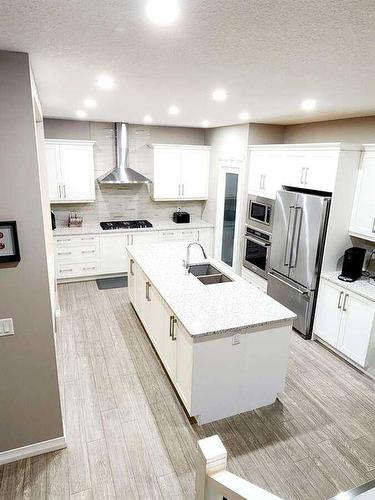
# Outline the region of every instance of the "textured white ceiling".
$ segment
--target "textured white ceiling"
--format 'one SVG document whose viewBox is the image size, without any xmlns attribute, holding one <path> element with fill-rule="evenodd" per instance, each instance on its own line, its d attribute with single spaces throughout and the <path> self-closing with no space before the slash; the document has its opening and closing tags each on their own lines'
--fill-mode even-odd
<svg viewBox="0 0 375 500">
<path fill-rule="evenodd" d="M 192 126 L 200 126 L 202 119 L 208 119 L 213 126 L 237 123 L 240 111 L 249 111 L 251 121 L 284 124 L 352 116 L 375 114 L 375 0 L 180 0 L 181 12 L 179 20 L 171 27 L 155 27 L 145 16 L 145 0 L 0 0 L 0 49 L 29 52 L 45 115 L 52 117 L 75 118 L 75 110 L 82 107 L 83 97 L 94 97 L 98 102 L 98 108 L 88 111 L 88 119 L 141 123 L 145 114 L 151 114 L 156 124 Z M 106 93 L 95 88 L 95 77 L 103 71 L 114 76 L 116 89 Z M 219 103 L 211 100 L 212 89 L 223 86 L 228 90 L 228 101 Z M 300 108 L 301 99 L 315 97 L 319 104 L 313 113 L 302 112 Z M 182 108 L 179 116 L 168 116 L 167 109 L 172 103 Z"/>
</svg>

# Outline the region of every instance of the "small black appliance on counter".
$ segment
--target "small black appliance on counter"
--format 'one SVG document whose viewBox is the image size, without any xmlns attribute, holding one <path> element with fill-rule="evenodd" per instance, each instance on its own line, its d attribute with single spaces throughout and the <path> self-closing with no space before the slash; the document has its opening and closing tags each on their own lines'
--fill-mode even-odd
<svg viewBox="0 0 375 500">
<path fill-rule="evenodd" d="M 366 250 L 362 248 L 356 247 L 351 247 L 345 251 L 341 275 L 337 278 L 343 281 L 350 282 L 355 281 L 362 276 L 362 271 Z"/>
<path fill-rule="evenodd" d="M 53 231 L 56 227 L 56 222 L 55 215 L 51 210 L 51 221 L 52 229 Z"/>
<path fill-rule="evenodd" d="M 190 223 L 190 214 L 187 212 L 178 211 L 173 213 L 173 222 L 178 223 Z"/>
</svg>

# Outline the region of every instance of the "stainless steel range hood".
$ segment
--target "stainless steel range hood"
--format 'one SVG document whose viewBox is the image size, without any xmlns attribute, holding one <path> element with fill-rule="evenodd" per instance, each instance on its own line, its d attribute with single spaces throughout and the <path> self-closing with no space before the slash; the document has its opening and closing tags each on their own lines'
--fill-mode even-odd
<svg viewBox="0 0 375 500">
<path fill-rule="evenodd" d="M 116 152 L 116 167 L 110 171 L 101 176 L 97 179 L 100 184 L 105 184 L 109 185 L 112 184 L 120 185 L 143 184 L 147 184 L 151 182 L 148 178 L 128 167 L 128 154 L 129 150 L 128 143 L 128 135 L 127 124 L 123 123 L 115 123 L 115 130 Z"/>
</svg>

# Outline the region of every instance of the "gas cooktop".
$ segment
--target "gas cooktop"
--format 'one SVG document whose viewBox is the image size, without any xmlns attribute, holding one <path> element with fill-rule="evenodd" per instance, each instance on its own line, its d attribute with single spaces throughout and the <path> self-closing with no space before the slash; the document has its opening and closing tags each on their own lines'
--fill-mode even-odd
<svg viewBox="0 0 375 500">
<path fill-rule="evenodd" d="M 152 227 L 152 225 L 149 221 L 145 220 L 134 220 L 132 221 L 118 221 L 100 222 L 100 226 L 101 226 L 103 230 L 129 229 L 134 229 L 147 228 Z"/>
</svg>

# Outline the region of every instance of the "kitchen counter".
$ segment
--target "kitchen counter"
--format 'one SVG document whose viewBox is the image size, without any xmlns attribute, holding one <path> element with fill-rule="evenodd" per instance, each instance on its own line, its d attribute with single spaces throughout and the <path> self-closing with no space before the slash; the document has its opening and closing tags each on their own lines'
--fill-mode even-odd
<svg viewBox="0 0 375 500">
<path fill-rule="evenodd" d="M 225 268 L 222 263 L 209 258 L 208 261 L 233 280 L 233 282 L 205 285 L 191 274 L 186 274 L 182 262 L 186 255 L 186 243 L 172 243 L 168 246 L 157 244 L 144 246 L 136 245 L 128 249 L 129 254 L 142 269 L 152 284 L 169 306 L 188 332 L 194 338 L 210 335 L 231 335 L 237 330 L 263 329 L 292 324 L 295 314 L 242 278 Z M 198 247 L 193 247 L 191 263 L 202 262 L 202 256 Z"/>
<path fill-rule="evenodd" d="M 188 413 L 203 424 L 272 404 L 280 392 L 284 390 L 288 364 L 289 344 L 294 314 L 254 286 L 225 268 L 224 264 L 210 258 L 205 260 L 234 281 L 205 285 L 192 274 L 186 274 L 182 262 L 186 255 L 187 242 L 174 242 L 170 244 L 135 245 L 127 248 L 130 259 L 130 268 L 127 291 L 129 298 Z M 202 254 L 199 246 L 192 246 L 190 264 L 202 263 Z"/>
<path fill-rule="evenodd" d="M 144 232 L 170 230 L 202 229 L 207 228 L 214 228 L 213 224 L 208 223 L 201 219 L 197 219 L 193 218 L 191 222 L 186 224 L 180 224 L 174 223 L 172 219 L 146 219 L 153 224 L 153 227 L 136 229 L 124 229 L 108 230 L 104 231 L 101 227 L 99 221 L 95 223 L 84 223 L 82 227 L 77 228 L 73 228 L 66 226 L 58 226 L 53 232 L 53 236 L 67 236 L 91 234 L 108 234 L 119 233 Z M 122 220 L 120 219 L 111 219 L 114 220 Z"/>
<path fill-rule="evenodd" d="M 347 282 L 339 280 L 338 277 L 340 273 L 338 272 L 331 272 L 329 273 L 322 273 L 321 277 L 331 282 L 363 297 L 371 301 L 375 301 L 375 285 L 370 284 L 367 278 L 361 278 L 354 282 Z"/>
</svg>

